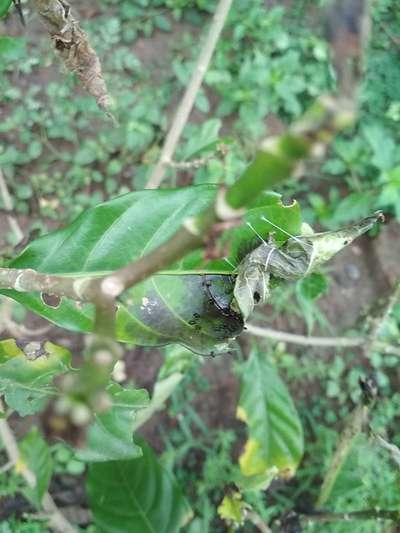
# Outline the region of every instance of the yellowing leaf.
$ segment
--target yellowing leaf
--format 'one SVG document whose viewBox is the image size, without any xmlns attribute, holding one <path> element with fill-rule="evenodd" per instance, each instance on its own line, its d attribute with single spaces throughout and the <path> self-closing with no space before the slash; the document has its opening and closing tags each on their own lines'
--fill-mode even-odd
<svg viewBox="0 0 400 533">
<path fill-rule="evenodd" d="M 275 476 L 287 478 L 294 474 L 303 453 L 303 434 L 301 424 L 295 408 L 288 392 L 275 370 L 268 362 L 266 356 L 254 349 L 243 369 L 241 381 L 241 391 L 237 415 L 239 419 L 245 422 L 248 427 L 249 437 L 239 461 L 242 477 L 239 481 L 240 487 L 248 489 L 265 488 Z"/>
<path fill-rule="evenodd" d="M 243 524 L 244 520 L 243 512 L 248 505 L 243 501 L 240 493 L 236 492 L 231 495 L 226 495 L 223 499 L 217 510 L 220 517 L 229 523 L 232 522 L 235 524 L 239 525 Z"/>
</svg>

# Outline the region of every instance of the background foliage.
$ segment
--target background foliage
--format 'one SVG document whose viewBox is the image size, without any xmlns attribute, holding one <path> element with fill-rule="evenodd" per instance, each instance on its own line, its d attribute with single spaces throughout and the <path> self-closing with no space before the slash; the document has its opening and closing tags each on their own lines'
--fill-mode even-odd
<svg viewBox="0 0 400 533">
<path fill-rule="evenodd" d="M 382 393 L 370 425 L 400 446 L 397 424 L 400 413 L 398 358 L 378 351 L 367 360 L 357 349 L 340 349 L 323 352 L 265 340 L 250 346 L 247 335 L 231 359 L 207 361 L 178 346 L 158 350 L 131 348 L 126 356 L 128 380 L 138 388 L 123 382 L 111 391 L 113 405 L 109 416 L 100 415 L 92 422 L 86 447 L 76 454 L 70 445 L 49 445 L 29 423 L 22 429 L 20 445 L 24 459 L 38 474 L 39 483 L 34 491 L 27 489 L 15 472 L 0 475 L 0 495 L 9 504 L 0 531 L 46 531 L 42 523 L 34 518 L 25 523 L 21 512 L 33 510 L 49 485 L 56 496 L 67 479 L 72 487 L 82 486 L 86 462 L 91 463 L 85 482 L 95 521 L 108 531 L 126 526 L 108 522 L 95 502 L 104 497 L 112 510 L 114 493 L 101 482 L 123 471 L 133 478 L 142 471 L 138 490 L 144 501 L 138 503 L 149 510 L 157 496 L 149 484 L 153 478 L 172 495 L 161 511 L 172 521 L 163 523 L 153 513 L 147 530 L 154 531 L 169 522 L 171 532 L 185 522 L 185 532 L 227 531 L 216 510 L 234 481 L 247 490 L 270 482 L 271 472 L 257 461 L 250 480 L 243 481 L 243 459 L 265 459 L 266 449 L 243 455 L 244 442 L 268 441 L 268 425 L 263 418 L 263 402 L 257 401 L 253 410 L 249 396 L 254 379 L 263 376 L 279 389 L 280 401 L 295 414 L 290 426 L 297 444 L 292 451 L 292 464 L 300 460 L 304 433 L 304 456 L 293 481 L 273 483 L 268 491 L 244 490 L 244 500 L 269 524 L 289 509 L 310 509 L 318 494 L 320 482 L 332 456 L 344 420 L 359 397 L 358 378 L 373 370 Z M 152 163 L 156 162 L 169 119 L 191 74 L 204 25 L 216 4 L 207 0 L 105 0 L 77 6 L 84 26 L 100 58 L 115 105 L 119 129 L 111 128 L 90 97 L 79 90 L 73 77 L 62 73 L 44 35 L 38 39 L 39 23 L 27 6 L 27 30 L 22 29 L 14 12 L 0 24 L 0 92 L 2 96 L 0 162 L 14 200 L 16 213 L 26 232 L 44 233 L 68 222 L 85 209 L 144 186 Z M 303 219 L 321 229 L 332 229 L 362 217 L 381 207 L 390 217 L 390 246 L 372 246 L 370 237 L 364 240 L 357 253 L 378 266 L 374 272 L 349 252 L 331 268 L 297 283 L 274 289 L 269 305 L 255 317 L 284 330 L 328 334 L 354 327 L 358 312 L 368 312 L 388 280 L 393 280 L 397 262 L 400 213 L 400 185 L 399 14 L 395 0 L 378 0 L 373 7 L 374 22 L 360 94 L 360 117 L 357 125 L 338 136 L 322 167 L 311 162 L 306 168 L 304 179 L 285 183 L 281 191 L 286 199 L 295 198 L 301 202 Z M 198 170 L 184 171 L 172 168 L 168 172 L 169 185 L 232 183 L 253 154 L 256 140 L 267 134 L 276 134 L 298 117 L 316 96 L 336 85 L 319 17 L 323 2 L 306 0 L 290 3 L 236 0 L 175 158 L 180 162 L 211 155 L 220 141 L 228 146 L 226 155 L 215 155 Z M 399 475 L 388 454 L 373 441 L 361 436 L 344 467 L 328 503 L 331 510 L 343 511 L 370 508 L 399 508 Z M 71 365 L 68 349 L 76 357 L 83 345 L 78 334 L 65 341 L 66 333 L 53 328 L 46 375 L 34 390 L 16 396 L 17 389 L 25 387 L 20 375 L 36 375 L 35 362 L 22 361 L 19 347 L 0 344 L 1 390 L 9 406 L 23 416 L 41 410 L 45 395 L 53 393 L 52 377 Z M 140 440 L 131 434 L 145 408 L 157 412 L 172 382 L 175 387 L 164 414 L 158 414 L 139 430 L 160 454 L 158 460 L 145 444 L 143 458 L 138 458 Z M 374 520 L 356 524 L 336 523 L 323 526 L 327 532 L 377 531 Z M 381 334 L 384 340 L 399 339 L 400 311 L 398 306 Z M 20 306 L 13 307 L 13 320 L 37 324 Z M 15 495 L 21 490 L 31 505 L 15 513 Z M 4 219 L 0 221 L 11 254 L 15 239 Z M 156 378 L 160 393 L 151 400 L 141 387 L 152 388 Z M 253 417 L 234 413 L 238 404 Z M 276 368 L 261 375 L 257 365 Z M 247 521 L 239 531 L 252 531 L 253 526 Z M 73 505 L 87 507 L 85 495 Z M 72 273 L 78 266 L 71 260 L 66 269 Z M 91 517 L 84 524 L 88 532 L 94 527 Z M 318 526 L 309 523 L 304 531 L 314 531 Z M 118 505 L 130 496 L 123 490 Z M 361 302 L 357 308 L 351 307 L 350 299 Z M 101 445 L 107 433 L 109 448 Z M 251 348 L 251 359 L 241 359 Z"/>
</svg>

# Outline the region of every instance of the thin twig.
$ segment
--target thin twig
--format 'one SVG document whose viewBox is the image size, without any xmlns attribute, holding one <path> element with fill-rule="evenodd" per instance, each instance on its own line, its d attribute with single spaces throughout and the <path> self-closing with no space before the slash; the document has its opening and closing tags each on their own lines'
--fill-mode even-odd
<svg viewBox="0 0 400 533">
<path fill-rule="evenodd" d="M 26 337 L 24 338 L 40 337 L 46 334 L 50 331 L 53 326 L 52 324 L 47 324 L 39 328 L 31 329 L 33 328 L 27 328 L 25 325 L 16 323 L 12 318 L 13 301 L 6 297 L 0 297 L 1 301 L 0 326 L 0 332 L 6 329 L 14 338 Z"/>
<path fill-rule="evenodd" d="M 317 509 L 322 508 L 328 500 L 330 496 L 335 483 L 350 452 L 356 438 L 364 429 L 368 420 L 368 416 L 371 409 L 375 404 L 378 393 L 378 389 L 375 380 L 371 378 L 359 380 L 359 383 L 362 394 L 360 402 L 347 417 L 344 427 L 340 434 L 338 444 L 328 469 L 324 477 L 316 504 Z"/>
<path fill-rule="evenodd" d="M 267 524 L 265 524 L 263 520 L 259 514 L 254 511 L 247 511 L 246 510 L 245 515 L 246 520 L 250 521 L 257 529 L 263 533 L 272 533 L 272 531 Z"/>
<path fill-rule="evenodd" d="M 252 335 L 273 340 L 306 346 L 325 348 L 335 348 L 362 347 L 369 342 L 369 337 L 328 337 L 308 336 L 275 330 L 271 328 L 261 327 L 247 322 L 245 332 Z M 400 357 L 400 346 L 395 346 L 383 341 L 376 340 L 373 345 L 373 350 L 387 354 L 391 354 Z"/>
<path fill-rule="evenodd" d="M 390 453 L 393 460 L 399 468 L 400 466 L 400 449 L 394 444 L 387 441 L 380 435 L 373 432 L 372 433 L 372 434 L 376 441 L 382 448 L 386 450 Z"/>
<path fill-rule="evenodd" d="M 35 487 L 37 481 L 35 475 L 25 464 L 21 457 L 16 439 L 6 419 L 4 418 L 0 418 L 0 437 L 10 461 L 14 466 L 18 464 L 18 472 L 25 480 L 29 487 Z M 42 507 L 44 511 L 50 515 L 49 518 L 50 524 L 53 529 L 62 533 L 75 533 L 75 529 L 65 518 L 59 510 L 53 500 L 50 494 L 46 492 L 42 500 Z M 4 414 L 4 407 L 0 398 L 0 414 Z"/>
<path fill-rule="evenodd" d="M 2 171 L 0 167 L 0 192 L 3 202 L 4 206 L 6 210 L 11 213 L 13 209 L 13 204 L 12 199 L 7 186 L 7 185 Z M 7 214 L 7 219 L 11 229 L 16 237 L 17 242 L 20 242 L 23 238 L 23 233 L 15 217 L 10 214 Z"/>
<path fill-rule="evenodd" d="M 306 515 L 300 514 L 301 523 L 305 522 L 309 524 L 314 522 L 319 523 L 324 523 L 338 521 L 367 520 L 391 520 L 398 524 L 400 519 L 400 514 L 398 510 L 382 510 L 378 509 L 373 509 L 338 513 L 332 512 L 320 512 Z"/>
<path fill-rule="evenodd" d="M 328 347 L 354 347 L 363 345 L 366 341 L 366 339 L 362 337 L 328 337 L 306 336 L 276 330 L 269 328 L 262 327 L 247 323 L 246 326 L 246 333 L 248 333 L 257 336 L 285 342 L 308 346 Z"/>
<path fill-rule="evenodd" d="M 347 420 L 344 428 L 341 434 L 338 446 L 335 452 L 328 470 L 324 478 L 321 488 L 319 496 L 316 503 L 316 508 L 320 508 L 324 506 L 330 495 L 337 478 L 357 436 L 361 432 L 367 416 L 368 408 L 362 404 L 357 406 L 349 416 Z"/>
<path fill-rule="evenodd" d="M 233 0 L 220 0 L 212 21 L 206 38 L 190 81 L 175 115 L 173 122 L 165 140 L 160 157 L 147 183 L 146 188 L 157 188 L 163 180 L 166 168 L 170 164 L 178 142 L 194 104 L 196 97 L 208 68 L 213 53 Z"/>
<path fill-rule="evenodd" d="M 379 343 L 378 339 L 383 327 L 391 314 L 395 306 L 400 299 L 400 280 L 398 280 L 395 285 L 392 291 L 383 308 L 377 317 L 373 321 L 368 337 L 367 341 L 365 344 L 365 351 L 367 355 L 373 352 L 376 348 L 378 343 Z"/>
</svg>

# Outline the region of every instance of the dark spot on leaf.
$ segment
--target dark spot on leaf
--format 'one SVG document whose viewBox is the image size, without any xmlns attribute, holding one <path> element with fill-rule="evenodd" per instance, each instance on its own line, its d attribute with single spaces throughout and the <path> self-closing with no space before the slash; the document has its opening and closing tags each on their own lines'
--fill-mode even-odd
<svg viewBox="0 0 400 533">
<path fill-rule="evenodd" d="M 41 292 L 40 297 L 43 303 L 47 306 L 55 309 L 59 307 L 61 302 L 61 297 L 57 295 Z"/>
<path fill-rule="evenodd" d="M 290 198 L 283 198 L 281 201 L 282 205 L 286 206 L 287 207 L 292 206 L 294 204 L 294 200 L 293 199 L 289 197 Z"/>
<path fill-rule="evenodd" d="M 258 304 L 260 302 L 261 298 L 261 297 L 258 291 L 255 291 L 253 294 L 253 296 L 254 302 Z"/>
</svg>

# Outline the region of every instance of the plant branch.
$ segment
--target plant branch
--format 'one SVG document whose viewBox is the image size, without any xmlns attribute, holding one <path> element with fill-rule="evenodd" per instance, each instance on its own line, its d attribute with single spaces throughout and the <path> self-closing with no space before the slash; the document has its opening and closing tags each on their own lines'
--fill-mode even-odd
<svg viewBox="0 0 400 533">
<path fill-rule="evenodd" d="M 393 311 L 394 307 L 400 299 L 400 279 L 395 284 L 395 285 L 383 308 L 377 317 L 373 321 L 370 331 L 366 340 L 365 347 L 365 353 L 368 357 L 373 351 L 377 349 L 379 343 L 378 339 L 384 325 Z"/>
<path fill-rule="evenodd" d="M 163 180 L 166 168 L 171 163 L 176 147 L 194 104 L 196 97 L 208 68 L 212 55 L 218 40 L 233 0 L 220 0 L 212 21 L 202 49 L 199 56 L 191 78 L 177 111 L 161 152 L 160 158 L 153 171 L 148 181 L 146 188 L 157 188 Z"/>
<path fill-rule="evenodd" d="M 366 338 L 360 337 L 329 337 L 307 336 L 280 331 L 269 328 L 260 327 L 250 323 L 246 323 L 246 333 L 265 338 L 296 344 L 307 346 L 325 347 L 327 348 L 332 347 L 336 347 L 340 348 L 345 347 L 354 347 L 363 345 L 366 341 Z"/>
<path fill-rule="evenodd" d="M 219 233 L 216 228 L 220 222 L 228 222 L 239 221 L 246 208 L 260 192 L 291 176 L 299 162 L 310 155 L 321 155 L 335 133 L 353 122 L 355 116 L 350 101 L 325 96 L 318 99 L 302 118 L 291 126 L 287 132 L 278 137 L 270 138 L 262 142 L 254 160 L 232 186 L 227 189 L 221 188 L 215 202 L 195 217 L 186 219 L 181 227 L 170 239 L 139 259 L 107 275 L 78 277 L 46 274 L 42 274 L 30 269 L 0 269 L 0 288 L 12 289 L 25 292 L 36 291 L 53 294 L 96 304 L 96 314 L 104 314 L 104 305 L 108 305 L 109 313 L 114 314 L 115 306 L 111 304 L 122 292 L 147 278 L 158 271 L 169 266 L 191 251 L 203 247 L 210 234 Z M 101 335 L 100 324 L 94 331 Z M 109 320 L 113 321 L 113 316 L 109 315 Z"/>
<path fill-rule="evenodd" d="M 326 348 L 362 347 L 366 356 L 369 358 L 372 352 L 377 350 L 382 352 L 400 356 L 400 347 L 394 346 L 389 343 L 379 340 L 379 336 L 394 307 L 400 299 L 400 279 L 395 285 L 393 290 L 379 315 L 373 321 L 369 334 L 365 336 L 347 337 L 328 337 L 308 336 L 275 330 L 271 328 L 258 326 L 250 323 L 246 324 L 246 333 L 264 338 L 306 346 L 312 346 Z"/>
<path fill-rule="evenodd" d="M 360 402 L 349 415 L 339 438 L 339 442 L 328 469 L 324 477 L 316 504 L 316 508 L 322 508 L 330 497 L 333 487 L 341 470 L 348 456 L 356 438 L 362 431 L 367 421 L 368 415 L 371 408 L 374 404 L 378 393 L 375 382 L 371 379 L 366 379 L 359 382 L 362 393 L 362 398 Z"/>
<path fill-rule="evenodd" d="M 27 338 L 34 337 L 40 337 L 48 333 L 53 326 L 50 324 L 46 324 L 45 326 L 33 329 L 27 327 L 23 324 L 16 323 L 12 317 L 13 304 L 14 304 L 13 300 L 6 297 L 1 297 L 0 326 L 0 334 L 5 328 L 13 337 L 18 338 L 23 337 Z"/>
<path fill-rule="evenodd" d="M 302 523 L 305 522 L 309 524 L 314 522 L 319 523 L 324 523 L 338 521 L 367 520 L 391 520 L 398 524 L 400 523 L 400 513 L 396 510 L 382 510 L 378 509 L 372 509 L 339 513 L 331 512 L 318 512 L 310 514 L 300 514 L 299 516 Z"/>
<path fill-rule="evenodd" d="M 21 457 L 15 437 L 6 419 L 7 418 L 0 418 L 0 437 L 10 461 L 15 467 L 18 467 L 18 472 L 25 480 L 29 487 L 35 487 L 37 481 L 34 474 L 26 465 Z M 42 507 L 45 512 L 49 514 L 49 521 L 52 528 L 61 533 L 73 533 L 76 531 L 73 527 L 65 518 L 59 510 L 53 500 L 50 494 L 46 492 L 42 500 Z M 2 402 L 0 398 L 0 415 L 4 415 L 4 410 Z"/>
<path fill-rule="evenodd" d="M 13 203 L 2 171 L 0 167 L 0 194 L 2 198 L 4 207 L 6 211 L 7 215 L 7 219 L 11 229 L 15 235 L 17 242 L 20 242 L 23 238 L 23 233 L 16 219 L 11 213 L 13 209 Z"/>
<path fill-rule="evenodd" d="M 252 510 L 246 510 L 245 513 L 245 519 L 252 523 L 261 533 L 272 533 L 272 531 L 269 526 L 265 524 L 263 520 L 259 514 Z"/>
</svg>

